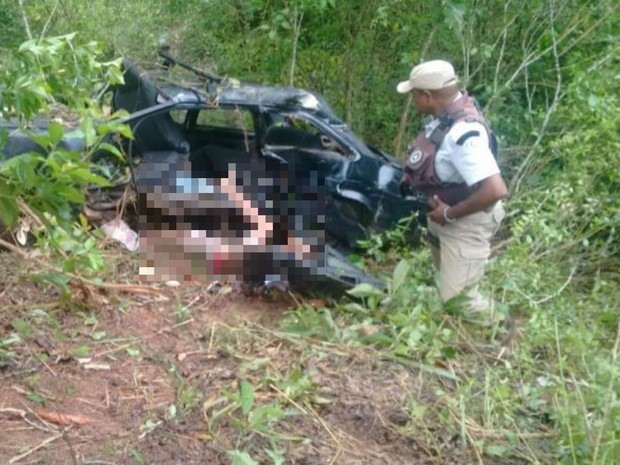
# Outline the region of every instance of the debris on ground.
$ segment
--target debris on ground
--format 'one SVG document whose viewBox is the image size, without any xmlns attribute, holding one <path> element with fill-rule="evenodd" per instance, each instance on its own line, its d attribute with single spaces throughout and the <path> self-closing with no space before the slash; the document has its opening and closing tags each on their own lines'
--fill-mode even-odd
<svg viewBox="0 0 620 465">
<path fill-rule="evenodd" d="M 139 247 L 139 237 L 137 233 L 130 228 L 128 224 L 124 222 L 121 218 L 116 218 L 101 225 L 101 228 L 107 238 L 118 242 L 123 245 L 123 247 L 131 252 L 136 252 Z"/>
</svg>

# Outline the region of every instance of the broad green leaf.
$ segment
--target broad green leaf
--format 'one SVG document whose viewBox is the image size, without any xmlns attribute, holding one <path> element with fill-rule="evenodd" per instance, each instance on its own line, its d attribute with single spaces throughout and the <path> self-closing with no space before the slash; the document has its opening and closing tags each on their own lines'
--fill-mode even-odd
<svg viewBox="0 0 620 465">
<path fill-rule="evenodd" d="M 268 405 L 263 405 L 256 408 L 252 411 L 250 423 L 253 429 L 264 432 L 268 431 L 270 424 L 283 418 L 285 414 L 282 408 L 274 404 L 266 404 Z"/>
<path fill-rule="evenodd" d="M 359 314 L 368 314 L 368 309 L 356 302 L 350 302 L 344 305 L 343 305 L 342 309 L 348 312 Z"/>
<path fill-rule="evenodd" d="M 54 189 L 46 189 L 48 193 L 51 197 L 45 198 L 48 200 L 57 200 L 54 196 L 58 196 L 58 200 L 64 200 L 78 204 L 82 203 L 84 200 L 84 195 L 82 191 L 77 189 L 76 188 L 66 184 L 60 184 L 52 187 Z"/>
<path fill-rule="evenodd" d="M 64 135 L 64 128 L 61 123 L 55 122 L 51 122 L 48 127 L 49 137 L 51 144 L 55 145 L 61 140 Z"/>
<path fill-rule="evenodd" d="M 241 373 L 254 372 L 259 370 L 263 370 L 270 362 L 270 358 L 263 357 L 262 358 L 258 358 L 251 360 L 253 361 L 246 362 L 240 365 L 239 369 Z"/>
<path fill-rule="evenodd" d="M 126 351 L 129 356 L 136 357 L 140 355 L 140 350 L 135 348 L 127 348 Z"/>
<path fill-rule="evenodd" d="M 407 260 L 403 259 L 398 264 L 394 270 L 393 274 L 392 283 L 392 290 L 395 291 L 401 287 L 411 270 L 411 265 Z"/>
<path fill-rule="evenodd" d="M 102 340 L 106 335 L 106 331 L 96 331 L 91 334 L 91 338 L 96 341 Z"/>
<path fill-rule="evenodd" d="M 76 348 L 71 351 L 72 355 L 78 358 L 82 358 L 87 357 L 90 355 L 90 348 L 87 346 L 83 345 Z"/>
<path fill-rule="evenodd" d="M 108 69 L 107 73 L 107 77 L 110 84 L 123 84 L 124 82 L 124 78 L 121 70 L 116 66 L 110 66 Z"/>
<path fill-rule="evenodd" d="M 491 444 L 491 445 L 486 446 L 484 449 L 485 454 L 488 455 L 492 456 L 501 457 L 505 456 L 508 451 L 508 448 L 504 446 Z"/>
<path fill-rule="evenodd" d="M 285 463 L 284 450 L 277 448 L 274 447 L 274 449 L 266 449 L 264 450 L 267 456 L 272 460 L 273 464 L 274 465 L 284 465 Z"/>
<path fill-rule="evenodd" d="M 346 292 L 355 297 L 368 297 L 373 296 L 382 297 L 385 293 L 368 283 L 362 283 L 351 289 Z"/>
<path fill-rule="evenodd" d="M 17 220 L 19 216 L 19 210 L 14 200 L 3 195 L 2 185 L 0 185 L 0 222 L 6 227 L 10 228 L 14 225 Z"/>
<path fill-rule="evenodd" d="M 7 128 L 3 127 L 1 128 L 0 129 L 0 150 L 2 149 L 8 140 L 9 136 L 9 133 Z M 0 159 L 3 158 L 3 155 L 0 151 Z"/>
<path fill-rule="evenodd" d="M 130 114 L 127 110 L 121 109 L 120 109 L 116 111 L 111 115 L 110 114 L 110 118 L 115 119 L 125 118 L 129 116 Z M 122 126 L 127 127 L 129 126 L 123 124 Z"/>
<path fill-rule="evenodd" d="M 21 342 L 22 340 L 18 333 L 12 333 L 7 337 L 1 340 L 0 341 L 0 347 L 5 346 L 5 347 L 14 344 Z"/>
<path fill-rule="evenodd" d="M 64 275 L 53 273 L 49 273 L 45 274 L 39 274 L 35 276 L 36 279 L 42 281 L 46 281 L 51 283 L 55 285 L 63 291 L 65 292 L 69 292 L 69 289 L 67 285 L 70 279 Z"/>
<path fill-rule="evenodd" d="M 46 402 L 46 398 L 42 396 L 42 395 L 35 391 L 31 391 L 27 396 L 27 399 L 32 402 L 39 404 L 43 404 Z"/>
<path fill-rule="evenodd" d="M 11 326 L 17 331 L 20 336 L 25 337 L 31 333 L 33 329 L 31 324 L 25 320 L 21 318 L 16 318 L 11 322 Z"/>
<path fill-rule="evenodd" d="M 87 118 L 81 123 L 80 127 L 85 139 L 85 143 L 87 147 L 91 147 L 96 141 L 97 134 L 92 120 Z"/>
<path fill-rule="evenodd" d="M 124 157 L 122 153 L 118 148 L 113 145 L 109 143 L 102 143 L 99 145 L 99 149 L 104 150 L 111 153 L 121 160 L 124 160 Z"/>
<path fill-rule="evenodd" d="M 35 46 L 36 42 L 32 40 L 30 40 L 22 43 L 18 49 L 18 53 L 19 51 L 21 53 L 31 51 Z"/>
<path fill-rule="evenodd" d="M 27 88 L 30 92 L 38 97 L 43 98 L 41 99 L 48 97 L 48 93 L 44 86 L 40 84 L 33 84 Z"/>
<path fill-rule="evenodd" d="M 259 462 L 255 461 L 248 453 L 243 451 L 234 450 L 227 453 L 231 459 L 231 465 L 259 465 Z"/>
<path fill-rule="evenodd" d="M 72 170 L 69 174 L 72 179 L 81 184 L 95 184 L 101 186 L 108 186 L 110 185 L 109 181 L 102 177 L 92 172 L 85 168 L 79 168 Z"/>
<path fill-rule="evenodd" d="M 48 149 L 49 149 L 52 143 L 52 139 L 49 135 L 45 134 L 38 135 L 34 134 L 30 134 L 30 138 L 43 148 Z"/>
<path fill-rule="evenodd" d="M 242 380 L 239 387 L 240 393 L 240 403 L 243 415 L 247 415 L 253 407 L 254 401 L 254 390 L 250 383 L 249 384 L 246 380 Z"/>
</svg>

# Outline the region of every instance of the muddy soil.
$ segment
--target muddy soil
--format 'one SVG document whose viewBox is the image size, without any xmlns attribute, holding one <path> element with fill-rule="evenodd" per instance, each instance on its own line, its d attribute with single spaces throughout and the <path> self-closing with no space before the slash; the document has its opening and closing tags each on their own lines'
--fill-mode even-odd
<svg viewBox="0 0 620 465">
<path fill-rule="evenodd" d="M 0 464 L 242 464 L 255 462 L 232 461 L 230 451 L 248 451 L 256 462 L 270 464 L 269 451 L 280 448 L 287 464 L 311 465 L 326 464 L 456 464 L 479 462 L 450 433 L 430 427 L 418 435 L 412 432 L 405 403 L 411 395 L 432 404 L 433 389 L 417 371 L 383 361 L 360 349 L 334 346 L 289 335 L 279 330 L 282 317 L 297 302 L 288 296 L 246 297 L 237 292 L 210 294 L 204 285 L 154 286 L 155 293 L 102 291 L 76 288 L 67 302 L 52 288 L 21 279 L 18 259 L 4 252 L 1 256 L 0 289 L 0 358 Z M 242 407 L 225 411 L 244 381 L 254 386 L 253 410 L 245 416 Z M 247 426 L 256 420 L 259 406 L 271 406 L 283 415 L 263 428 Z"/>
</svg>

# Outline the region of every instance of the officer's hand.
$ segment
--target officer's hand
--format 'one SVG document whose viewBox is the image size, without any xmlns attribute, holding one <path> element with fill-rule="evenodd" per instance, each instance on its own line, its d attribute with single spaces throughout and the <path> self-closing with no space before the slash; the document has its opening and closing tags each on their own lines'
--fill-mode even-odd
<svg viewBox="0 0 620 465">
<path fill-rule="evenodd" d="M 442 225 L 447 224 L 444 215 L 444 210 L 450 207 L 445 203 L 436 195 L 435 195 L 428 199 L 428 204 L 430 209 L 427 215 L 429 219 L 437 223 Z"/>
</svg>

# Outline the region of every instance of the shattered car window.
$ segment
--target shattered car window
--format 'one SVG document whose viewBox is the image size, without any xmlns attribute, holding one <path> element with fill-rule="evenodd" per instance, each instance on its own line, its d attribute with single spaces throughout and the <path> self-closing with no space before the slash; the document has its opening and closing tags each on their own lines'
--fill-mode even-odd
<svg viewBox="0 0 620 465">
<path fill-rule="evenodd" d="M 178 109 L 174 109 L 170 111 L 170 116 L 173 121 L 178 124 L 185 124 L 187 120 L 188 111 L 186 110 Z"/>
<path fill-rule="evenodd" d="M 254 122 L 251 113 L 237 108 L 233 109 L 219 108 L 202 110 L 198 115 L 196 123 L 196 128 L 226 128 L 239 130 L 254 133 Z"/>
</svg>

